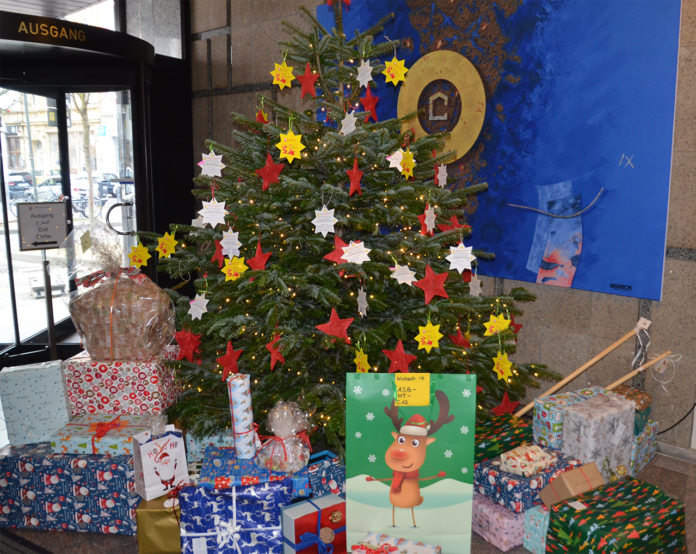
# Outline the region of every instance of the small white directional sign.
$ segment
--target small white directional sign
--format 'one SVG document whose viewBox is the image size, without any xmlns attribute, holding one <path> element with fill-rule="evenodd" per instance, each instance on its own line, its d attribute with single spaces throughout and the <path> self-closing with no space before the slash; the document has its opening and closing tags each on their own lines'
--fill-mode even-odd
<svg viewBox="0 0 696 554">
<path fill-rule="evenodd" d="M 67 237 L 67 211 L 65 202 L 37 202 L 35 203 L 17 203 L 20 250 L 24 251 L 48 249 L 58 249 Z"/>
</svg>

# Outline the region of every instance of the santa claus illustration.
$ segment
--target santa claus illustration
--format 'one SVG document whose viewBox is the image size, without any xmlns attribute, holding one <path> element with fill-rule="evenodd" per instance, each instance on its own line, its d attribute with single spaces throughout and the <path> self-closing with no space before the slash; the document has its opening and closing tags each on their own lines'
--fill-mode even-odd
<svg viewBox="0 0 696 554">
<path fill-rule="evenodd" d="M 176 458 L 172 459 L 168 453 L 164 452 L 155 458 L 156 463 L 154 467 L 155 472 L 160 479 L 165 491 L 166 491 L 170 488 L 174 489 L 175 474 L 178 461 Z"/>
</svg>

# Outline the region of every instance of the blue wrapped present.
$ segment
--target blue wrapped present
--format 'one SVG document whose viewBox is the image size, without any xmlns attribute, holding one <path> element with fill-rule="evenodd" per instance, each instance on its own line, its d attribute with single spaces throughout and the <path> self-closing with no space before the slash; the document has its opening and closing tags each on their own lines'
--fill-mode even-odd
<svg viewBox="0 0 696 554">
<path fill-rule="evenodd" d="M 253 459 L 236 459 L 234 448 L 223 448 L 207 447 L 200 474 L 199 486 L 210 489 L 227 489 L 234 486 L 244 486 L 278 481 L 291 477 L 292 481 L 292 498 L 308 498 L 311 492 L 307 467 L 292 475 L 287 473 L 271 471 L 257 466 Z"/>
<path fill-rule="evenodd" d="M 290 477 L 282 480 L 254 485 L 217 490 L 203 487 L 185 487 L 179 493 L 181 513 L 180 522 L 181 548 L 182 554 L 242 554 L 271 553 L 280 554 L 283 550 L 283 542 L 281 526 L 281 508 L 290 504 L 292 500 L 292 483 Z"/>
<path fill-rule="evenodd" d="M 309 479 L 313 497 L 319 497 L 330 494 L 335 494 L 340 496 L 345 499 L 346 486 L 345 479 L 346 481 L 345 467 L 341 465 L 338 456 L 329 451 L 323 451 L 311 456 L 309 461 L 308 468 Z"/>
<path fill-rule="evenodd" d="M 529 477 L 508 473 L 500 470 L 500 459 L 498 458 L 479 463 L 474 468 L 474 481 L 475 491 L 506 508 L 516 513 L 521 513 L 537 505 L 543 504 L 537 493 L 559 475 L 584 464 L 580 459 L 565 456 L 559 451 L 551 449 L 544 449 L 558 457 L 557 463 Z"/>
<path fill-rule="evenodd" d="M 205 438 L 199 439 L 194 437 L 188 433 L 186 435 L 186 451 L 188 463 L 197 462 L 202 462 L 207 447 L 211 446 L 219 448 L 234 448 L 234 434 L 231 429 L 222 433 L 213 435 Z"/>
<path fill-rule="evenodd" d="M 0 450 L 0 527 L 17 527 L 57 531 L 76 531 L 113 534 L 136 535 L 136 507 L 140 499 L 135 492 L 133 462 L 132 456 L 52 454 L 50 443 L 45 442 L 20 448 L 6 447 Z"/>
</svg>

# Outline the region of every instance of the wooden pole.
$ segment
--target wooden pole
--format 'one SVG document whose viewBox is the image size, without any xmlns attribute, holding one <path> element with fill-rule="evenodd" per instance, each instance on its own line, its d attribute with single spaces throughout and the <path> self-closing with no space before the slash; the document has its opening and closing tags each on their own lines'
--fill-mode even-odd
<svg viewBox="0 0 696 554">
<path fill-rule="evenodd" d="M 623 377 L 606 387 L 608 390 L 612 390 L 650 367 L 670 355 L 672 351 L 667 351 L 656 358 L 644 364 L 635 370 Z"/>
<path fill-rule="evenodd" d="M 571 374 L 539 396 L 540 397 L 549 396 L 576 378 L 588 369 L 621 345 L 622 344 L 636 335 L 636 330 L 634 329 L 590 360 Z M 520 417 L 526 413 L 534 407 L 534 402 L 531 402 L 515 414 L 515 416 Z"/>
</svg>

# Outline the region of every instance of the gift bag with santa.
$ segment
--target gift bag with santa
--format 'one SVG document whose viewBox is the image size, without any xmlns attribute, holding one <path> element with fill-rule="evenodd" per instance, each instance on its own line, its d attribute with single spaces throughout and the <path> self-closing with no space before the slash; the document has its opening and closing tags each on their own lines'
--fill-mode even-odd
<svg viewBox="0 0 696 554">
<path fill-rule="evenodd" d="M 172 425 L 167 425 L 162 433 L 158 433 L 156 429 L 138 434 L 133 437 L 133 444 L 135 475 L 135 491 L 146 500 L 151 500 L 166 495 L 181 485 L 189 483 L 184 443 L 182 433 Z"/>
</svg>

